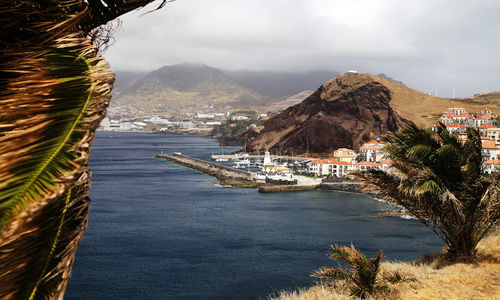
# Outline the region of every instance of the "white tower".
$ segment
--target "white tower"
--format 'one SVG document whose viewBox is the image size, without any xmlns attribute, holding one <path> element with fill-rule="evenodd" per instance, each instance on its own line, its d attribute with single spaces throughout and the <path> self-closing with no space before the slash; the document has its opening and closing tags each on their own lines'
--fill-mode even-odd
<svg viewBox="0 0 500 300">
<path fill-rule="evenodd" d="M 271 164 L 271 161 L 270 152 L 268 151 L 265 152 L 264 161 L 264 165 L 269 164 Z"/>
</svg>

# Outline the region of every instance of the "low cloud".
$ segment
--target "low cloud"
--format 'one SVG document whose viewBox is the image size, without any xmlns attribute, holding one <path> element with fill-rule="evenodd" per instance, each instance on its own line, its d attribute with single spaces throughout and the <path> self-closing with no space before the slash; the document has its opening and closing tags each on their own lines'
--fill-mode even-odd
<svg viewBox="0 0 500 300">
<path fill-rule="evenodd" d="M 426 92 L 438 88 L 439 96 L 451 96 L 451 88 L 456 88 L 458 96 L 469 96 L 475 93 L 500 90 L 497 78 L 500 71 L 500 61 L 497 57 L 500 49 L 500 44 L 495 33 L 500 26 L 500 19 L 496 17 L 500 8 L 500 2 L 485 0 L 468 1 L 398 0 L 356 0 L 352 1 L 312 0 L 307 1 L 289 0 L 256 0 L 252 1 L 232 0 L 177 0 L 159 11 L 141 16 L 145 11 L 135 12 L 122 17 L 123 27 L 116 35 L 116 43 L 105 55 L 110 61 L 114 70 L 152 70 L 164 65 L 185 62 L 201 62 L 218 68 L 284 71 L 306 71 L 316 69 L 328 69 L 343 72 L 352 68 L 362 72 L 383 73 L 402 81 L 411 87 Z"/>
</svg>

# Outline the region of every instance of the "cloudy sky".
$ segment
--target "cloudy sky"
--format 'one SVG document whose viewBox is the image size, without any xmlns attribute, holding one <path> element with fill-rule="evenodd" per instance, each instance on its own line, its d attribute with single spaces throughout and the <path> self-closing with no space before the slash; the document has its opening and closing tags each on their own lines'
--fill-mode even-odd
<svg viewBox="0 0 500 300">
<path fill-rule="evenodd" d="M 455 87 L 457 96 L 470 96 L 476 93 L 500 90 L 500 1 L 489 0 L 301 0 L 178 0 L 167 5 L 162 10 L 143 15 L 147 10 L 131 13 L 121 18 L 123 26 L 116 35 L 116 42 L 105 54 L 114 70 L 153 70 L 165 65 L 187 62 L 197 62 L 224 69 L 239 69 L 285 71 L 332 70 L 343 72 L 352 69 L 368 73 L 384 73 L 420 91 L 427 92 L 438 89 L 438 96 L 450 97 Z"/>
</svg>

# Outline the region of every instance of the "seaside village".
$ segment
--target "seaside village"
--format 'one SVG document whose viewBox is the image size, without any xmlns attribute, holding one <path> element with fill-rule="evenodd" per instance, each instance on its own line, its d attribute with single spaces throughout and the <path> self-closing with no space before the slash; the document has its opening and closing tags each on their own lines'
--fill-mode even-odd
<svg viewBox="0 0 500 300">
<path fill-rule="evenodd" d="M 450 108 L 444 112 L 439 121 L 444 124 L 450 133 L 457 134 L 460 140 L 466 141 L 466 128 L 478 128 L 482 141 L 483 171 L 486 174 L 490 174 L 500 167 L 500 128 L 496 127 L 497 123 L 497 116 L 488 109 L 484 109 L 477 113 L 468 113 L 464 108 Z M 378 138 L 362 145 L 358 154 L 353 149 L 340 148 L 334 152 L 333 158 L 327 159 L 310 159 L 305 165 L 308 175 L 321 177 L 342 178 L 347 177 L 350 171 L 359 170 L 363 171 L 373 168 L 378 168 L 386 171 L 392 163 L 388 160 L 384 159 L 384 154 L 381 150 L 386 144 Z M 267 152 L 262 169 L 263 173 L 281 173 L 290 172 L 288 168 L 276 165 L 269 158 Z M 435 125 L 432 130 L 437 130 Z"/>
</svg>

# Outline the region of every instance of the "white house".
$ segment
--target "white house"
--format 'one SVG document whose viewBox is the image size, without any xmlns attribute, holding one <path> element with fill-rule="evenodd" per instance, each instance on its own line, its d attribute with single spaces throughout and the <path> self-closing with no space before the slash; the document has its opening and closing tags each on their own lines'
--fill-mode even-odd
<svg viewBox="0 0 500 300">
<path fill-rule="evenodd" d="M 385 146 L 385 142 L 383 142 L 378 139 L 377 140 L 373 140 L 368 142 L 364 144 L 360 147 L 359 161 L 366 161 L 377 162 L 382 160 L 385 154 L 381 151 L 384 146 Z"/>
<path fill-rule="evenodd" d="M 309 165 L 309 173 L 316 176 L 324 176 L 329 175 L 330 171 L 330 167 L 332 164 L 330 160 L 325 159 L 321 159 L 319 160 L 315 160 L 310 162 Z"/>
<path fill-rule="evenodd" d="M 445 125 L 448 132 L 452 134 L 456 134 L 465 133 L 466 131 L 466 126 L 463 125 L 459 123 L 455 123 L 452 125 Z"/>
<path fill-rule="evenodd" d="M 488 127 L 490 128 L 485 128 L 482 132 L 484 133 L 481 135 L 496 142 L 499 142 L 500 140 L 500 128 L 494 127 Z"/>
<path fill-rule="evenodd" d="M 496 146 L 495 141 L 491 140 L 483 140 L 482 143 L 482 160 L 484 161 L 493 160 L 497 160 L 498 156 L 500 153 L 500 149 Z"/>
<path fill-rule="evenodd" d="M 351 171 L 353 165 L 349 162 L 342 161 L 336 160 L 331 160 L 329 166 L 328 165 L 329 171 L 329 175 L 332 175 L 336 177 L 341 178 L 347 176 L 349 171 Z"/>
<path fill-rule="evenodd" d="M 335 149 L 333 157 L 334 157 L 335 160 L 351 163 L 351 162 L 355 161 L 358 155 L 357 154 L 354 150 L 345 148 L 340 148 L 336 150 Z"/>
<path fill-rule="evenodd" d="M 500 160 L 488 160 L 483 162 L 482 169 L 483 173 L 490 175 L 494 172 L 500 169 Z"/>
</svg>

